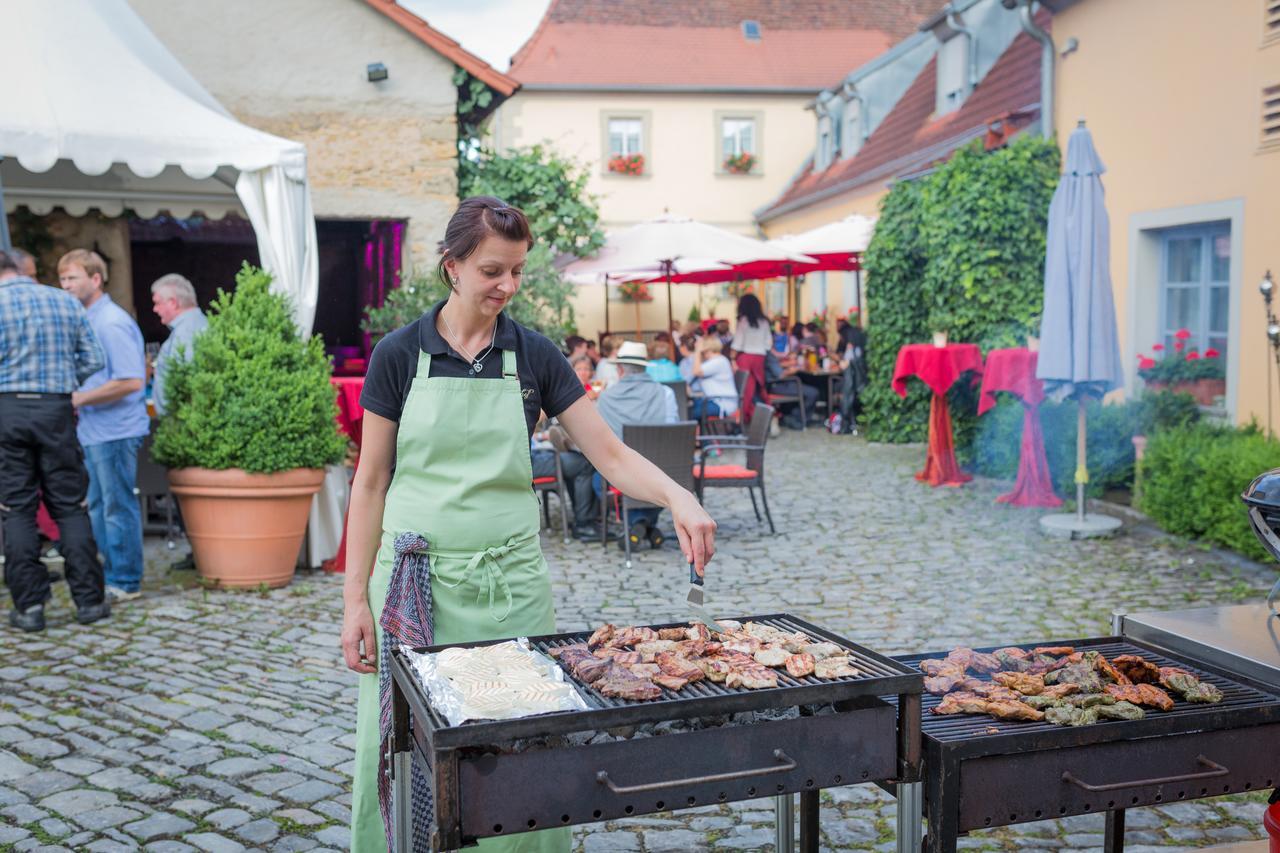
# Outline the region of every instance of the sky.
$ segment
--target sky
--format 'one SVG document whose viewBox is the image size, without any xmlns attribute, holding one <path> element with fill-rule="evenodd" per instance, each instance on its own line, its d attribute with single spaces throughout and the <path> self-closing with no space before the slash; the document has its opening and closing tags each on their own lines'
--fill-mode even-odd
<svg viewBox="0 0 1280 853">
<path fill-rule="evenodd" d="M 433 27 L 461 43 L 464 48 L 480 57 L 500 71 L 508 70 L 511 57 L 533 32 L 549 4 L 549 0 L 399 0 L 400 4 L 428 22 Z"/>
</svg>

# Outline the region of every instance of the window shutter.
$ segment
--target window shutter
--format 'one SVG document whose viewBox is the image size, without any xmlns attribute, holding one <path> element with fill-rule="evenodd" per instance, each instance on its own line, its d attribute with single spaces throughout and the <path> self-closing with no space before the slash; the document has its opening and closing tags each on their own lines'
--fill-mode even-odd
<svg viewBox="0 0 1280 853">
<path fill-rule="evenodd" d="M 1280 146 L 1280 83 L 1262 88 L 1262 107 L 1261 140 L 1262 145 L 1267 147 Z"/>
<path fill-rule="evenodd" d="M 1280 0 L 1263 0 L 1264 10 L 1264 41 L 1268 41 L 1280 39 Z"/>
</svg>

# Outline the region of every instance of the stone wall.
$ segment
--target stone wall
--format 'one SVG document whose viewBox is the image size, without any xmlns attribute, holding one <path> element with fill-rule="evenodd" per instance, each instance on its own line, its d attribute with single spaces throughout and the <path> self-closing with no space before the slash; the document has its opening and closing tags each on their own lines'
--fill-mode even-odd
<svg viewBox="0 0 1280 853">
<path fill-rule="evenodd" d="M 436 244 L 457 201 L 455 92 L 452 63 L 359 0 L 218 0 L 131 0 L 131 4 L 192 75 L 242 122 L 306 144 L 314 205 L 317 218 L 395 218 L 408 220 L 405 261 L 424 267 L 434 262 Z M 384 62 L 390 75 L 386 81 L 369 83 L 365 67 L 372 62 Z"/>
</svg>

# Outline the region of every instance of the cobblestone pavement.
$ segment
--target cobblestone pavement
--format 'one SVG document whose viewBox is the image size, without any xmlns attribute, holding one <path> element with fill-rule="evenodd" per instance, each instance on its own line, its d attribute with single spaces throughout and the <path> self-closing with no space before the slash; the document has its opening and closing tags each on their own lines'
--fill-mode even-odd
<svg viewBox="0 0 1280 853">
<path fill-rule="evenodd" d="M 111 622 L 85 627 L 72 623 L 64 585 L 59 583 L 47 633 L 28 637 L 0 629 L 0 849 L 204 851 L 346 849 L 356 679 L 341 666 L 336 647 L 341 615 L 340 579 L 312 573 L 268 594 L 213 592 L 164 567 L 178 555 L 150 541 L 145 598 L 119 607 Z M 770 446 L 768 479 L 778 536 L 759 530 L 745 493 L 712 492 L 707 502 L 720 524 L 720 551 L 710 569 L 707 596 L 719 613 L 790 611 L 887 653 L 1092 635 L 1108 631 L 1110 612 L 1241 601 L 1259 596 L 1274 572 L 1236 564 L 1141 527 L 1107 542 L 1065 542 L 1040 538 L 1034 512 L 993 504 L 1001 484 L 978 482 L 962 489 L 928 489 L 910 477 L 923 458 L 923 448 L 876 446 L 814 431 L 786 434 Z M 675 548 L 640 553 L 628 573 L 618 550 L 545 539 L 563 630 L 584 628 L 605 619 L 620 622 L 681 619 L 685 569 Z M 580 851 L 772 850 L 772 801 L 757 801 L 578 828 L 574 836 Z M 1261 837 L 1262 796 L 1256 794 L 1133 810 L 1128 817 L 1130 851 L 1173 849 Z M 868 785 L 823 792 L 824 849 L 893 849 L 892 800 Z M 975 834 L 961 842 L 965 848 L 1101 850 L 1102 816 L 1096 814 Z"/>
</svg>

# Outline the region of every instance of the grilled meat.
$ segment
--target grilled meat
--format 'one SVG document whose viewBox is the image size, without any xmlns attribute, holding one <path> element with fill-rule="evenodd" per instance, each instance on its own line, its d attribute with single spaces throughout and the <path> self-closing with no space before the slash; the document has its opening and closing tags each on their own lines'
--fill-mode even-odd
<svg viewBox="0 0 1280 853">
<path fill-rule="evenodd" d="M 595 630 L 591 635 L 587 642 L 587 646 L 593 649 L 605 645 L 608 641 L 612 639 L 617 629 L 614 625 L 608 623 Z"/>
<path fill-rule="evenodd" d="M 1123 673 L 1135 684 L 1144 683 L 1158 683 L 1160 675 L 1159 667 L 1138 655 L 1119 655 L 1112 659 L 1112 663 L 1119 671 Z"/>
<path fill-rule="evenodd" d="M 828 657 L 816 662 L 814 674 L 819 678 L 828 679 L 834 679 L 848 677 L 853 677 L 859 675 L 859 671 L 851 665 L 846 655 Z"/>
<path fill-rule="evenodd" d="M 621 648 L 633 647 L 637 644 L 659 640 L 657 632 L 651 628 L 630 626 L 620 630 L 609 640 L 608 645 Z"/>
<path fill-rule="evenodd" d="M 785 668 L 790 675 L 796 678 L 802 678 L 813 674 L 815 670 L 816 660 L 812 654 L 801 652 L 788 657 L 785 663 Z"/>
<path fill-rule="evenodd" d="M 820 642 L 818 643 L 812 643 L 804 646 L 801 651 L 812 656 L 816 660 L 821 660 L 825 658 L 844 654 L 844 650 L 839 646 L 833 643 L 827 642 Z"/>
<path fill-rule="evenodd" d="M 1092 664 L 1106 682 L 1124 685 L 1131 684 L 1130 680 L 1116 668 L 1101 654 L 1095 651 L 1089 651 L 1084 654 L 1083 662 Z"/>
<path fill-rule="evenodd" d="M 678 691 L 688 684 L 689 680 L 670 675 L 660 674 L 652 677 L 651 681 L 663 688 L 673 691 Z M 702 676 L 701 670 L 698 676 Z"/>
<path fill-rule="evenodd" d="M 971 656 L 968 668 L 978 673 L 989 674 L 1000 670 L 1002 665 L 1000 660 L 995 655 L 987 653 L 975 652 Z"/>
<path fill-rule="evenodd" d="M 687 639 L 694 641 L 710 642 L 712 638 L 711 631 L 705 624 L 699 623 L 693 623 L 686 631 Z"/>
<path fill-rule="evenodd" d="M 1048 671 L 1052 672 L 1073 664 L 1082 662 L 1083 658 L 1083 653 L 1079 652 L 1073 652 L 1073 653 L 1057 659 L 1054 663 L 1049 665 Z"/>
<path fill-rule="evenodd" d="M 707 679 L 715 683 L 724 683 L 731 669 L 729 664 L 725 661 L 719 658 L 700 657 L 693 661 L 704 673 Z"/>
<path fill-rule="evenodd" d="M 749 689 L 767 689 L 777 687 L 777 675 L 769 668 L 753 661 L 748 664 L 731 664 L 730 671 L 725 681 L 726 687 L 732 688 L 740 686 Z"/>
<path fill-rule="evenodd" d="M 1153 684 L 1141 683 L 1142 684 L 1118 685 L 1112 684 L 1105 687 L 1106 693 L 1118 700 L 1137 705 L 1143 705 L 1156 708 L 1163 711 L 1173 710 L 1174 701 L 1166 692 Z"/>
<path fill-rule="evenodd" d="M 657 630 L 659 640 L 680 641 L 688 639 L 687 627 L 677 627 L 675 628 L 663 628 Z"/>
<path fill-rule="evenodd" d="M 671 652 L 662 652 L 656 656 L 655 661 L 661 672 L 665 675 L 683 679 L 686 683 L 700 680 L 705 677 L 705 673 L 700 667 L 678 654 Z"/>
<path fill-rule="evenodd" d="M 787 660 L 791 655 L 786 649 L 775 645 L 767 645 L 754 652 L 754 659 L 759 663 L 768 667 L 781 667 L 785 665 Z"/>
<path fill-rule="evenodd" d="M 924 687 L 927 692 L 934 695 L 943 695 L 957 689 L 968 680 L 962 672 L 958 671 L 952 674 L 924 677 Z"/>
<path fill-rule="evenodd" d="M 643 662 L 643 656 L 638 652 L 615 648 L 607 647 L 596 650 L 593 654 L 597 657 L 606 660 L 615 660 L 624 665 L 638 664 Z"/>
<path fill-rule="evenodd" d="M 959 647 L 951 651 L 946 657 L 946 661 L 957 666 L 962 670 L 968 669 L 972 662 L 972 659 L 975 653 L 971 648 Z"/>
<path fill-rule="evenodd" d="M 755 638 L 766 644 L 777 645 L 793 653 L 799 652 L 807 645 L 813 642 L 811 638 L 800 632 L 786 632 L 772 626 L 748 621 L 743 627 L 742 632 L 748 636 Z"/>
<path fill-rule="evenodd" d="M 1044 719 L 1048 722 L 1061 726 L 1080 726 L 1089 725 L 1097 722 L 1099 716 L 1097 708 L 1079 708 L 1066 705 L 1052 706 L 1044 711 Z"/>
<path fill-rule="evenodd" d="M 640 663 L 628 665 L 627 669 L 637 676 L 650 679 L 654 676 L 661 674 L 662 670 L 656 663 Z"/>
<path fill-rule="evenodd" d="M 1049 708 L 1061 706 L 1065 704 L 1061 698 L 1051 696 L 1044 694 L 1033 696 L 1027 696 L 1022 699 L 1024 703 L 1033 708 L 1043 711 Z"/>
<path fill-rule="evenodd" d="M 591 685 L 603 695 L 634 701 L 645 701 L 659 698 L 662 690 L 649 679 L 640 677 L 632 673 L 624 666 L 614 661 L 609 661 L 605 672 L 598 677 Z"/>
<path fill-rule="evenodd" d="M 1031 655 L 1046 655 L 1056 657 L 1060 657 L 1070 655 L 1074 653 L 1074 647 L 1070 646 L 1043 646 L 1032 648 Z"/>
<path fill-rule="evenodd" d="M 1040 721 L 1044 718 L 1044 714 L 1021 701 L 1012 700 L 990 699 L 987 703 L 986 712 L 991 716 L 1000 720 Z"/>
<path fill-rule="evenodd" d="M 962 689 L 989 700 L 1010 701 L 1021 701 L 1026 697 L 1015 691 L 998 683 L 979 681 L 967 678 Z"/>
<path fill-rule="evenodd" d="M 1061 698 L 1079 691 L 1079 686 L 1072 683 L 1060 683 L 1055 685 L 1046 686 L 1040 695 L 1047 696 L 1053 699 Z"/>
<path fill-rule="evenodd" d="M 1039 695 L 1045 691 L 1044 676 L 1025 673 L 1012 673 L 998 672 L 992 675 L 993 680 L 1000 684 L 1027 696 Z"/>
<path fill-rule="evenodd" d="M 1189 672 L 1175 667 L 1160 667 L 1159 671 L 1160 675 L 1160 684 L 1180 695 L 1185 701 L 1197 703 L 1217 703 L 1222 701 L 1224 696 L 1221 690 L 1212 684 L 1202 681 Z"/>
<path fill-rule="evenodd" d="M 975 694 L 966 692 L 954 692 L 945 695 L 940 703 L 934 707 L 932 713 L 940 715 L 971 714 L 982 714 L 986 713 L 987 700 Z"/>
<path fill-rule="evenodd" d="M 1036 664 L 1025 650 L 1014 647 L 1008 647 L 994 651 L 992 654 L 999 662 L 1003 671 L 1018 672 L 1026 672 L 1032 669 Z"/>
<path fill-rule="evenodd" d="M 1140 720 L 1145 717 L 1145 713 L 1138 705 L 1125 701 L 1119 701 L 1112 705 L 1103 705 L 1094 707 L 1098 715 L 1101 719 L 1127 720 Z"/>
<path fill-rule="evenodd" d="M 1079 692 L 1092 693 L 1102 692 L 1103 686 L 1103 679 L 1092 664 L 1082 659 L 1080 662 L 1071 664 L 1052 671 L 1044 675 L 1045 684 L 1060 684 L 1069 683 L 1077 685 Z"/>
<path fill-rule="evenodd" d="M 613 661 L 589 656 L 574 664 L 569 671 L 575 678 L 584 683 L 591 684 L 610 669 Z"/>
<path fill-rule="evenodd" d="M 754 637 L 746 635 L 736 635 L 731 637 L 723 638 L 722 643 L 723 648 L 743 653 L 748 655 L 752 655 L 764 645 L 761 641 Z"/>
<path fill-rule="evenodd" d="M 552 647 L 548 650 L 548 654 L 554 659 L 565 658 L 570 661 L 578 659 L 583 655 L 592 656 L 587 644 L 577 643 L 563 646 Z"/>
<path fill-rule="evenodd" d="M 1042 713 L 1021 702 L 1010 700 L 995 700 L 984 698 L 968 692 L 957 692 L 946 695 L 933 712 L 940 715 L 959 714 L 987 714 L 997 719 L 1010 720 L 1026 720 L 1037 721 L 1043 719 Z"/>
<path fill-rule="evenodd" d="M 1061 699 L 1061 705 L 1080 708 L 1088 708 L 1106 705 L 1112 705 L 1116 703 L 1116 698 L 1106 693 L 1079 693 Z"/>
<path fill-rule="evenodd" d="M 635 651 L 641 654 L 644 659 L 648 660 L 660 652 L 665 652 L 673 650 L 677 648 L 677 642 L 669 640 L 656 640 L 647 642 L 639 643 L 635 646 Z"/>
<path fill-rule="evenodd" d="M 958 668 L 953 662 L 947 660 L 931 659 L 926 659 L 919 662 L 919 667 L 924 674 L 928 676 L 937 676 L 947 674 L 954 674 Z"/>
</svg>

